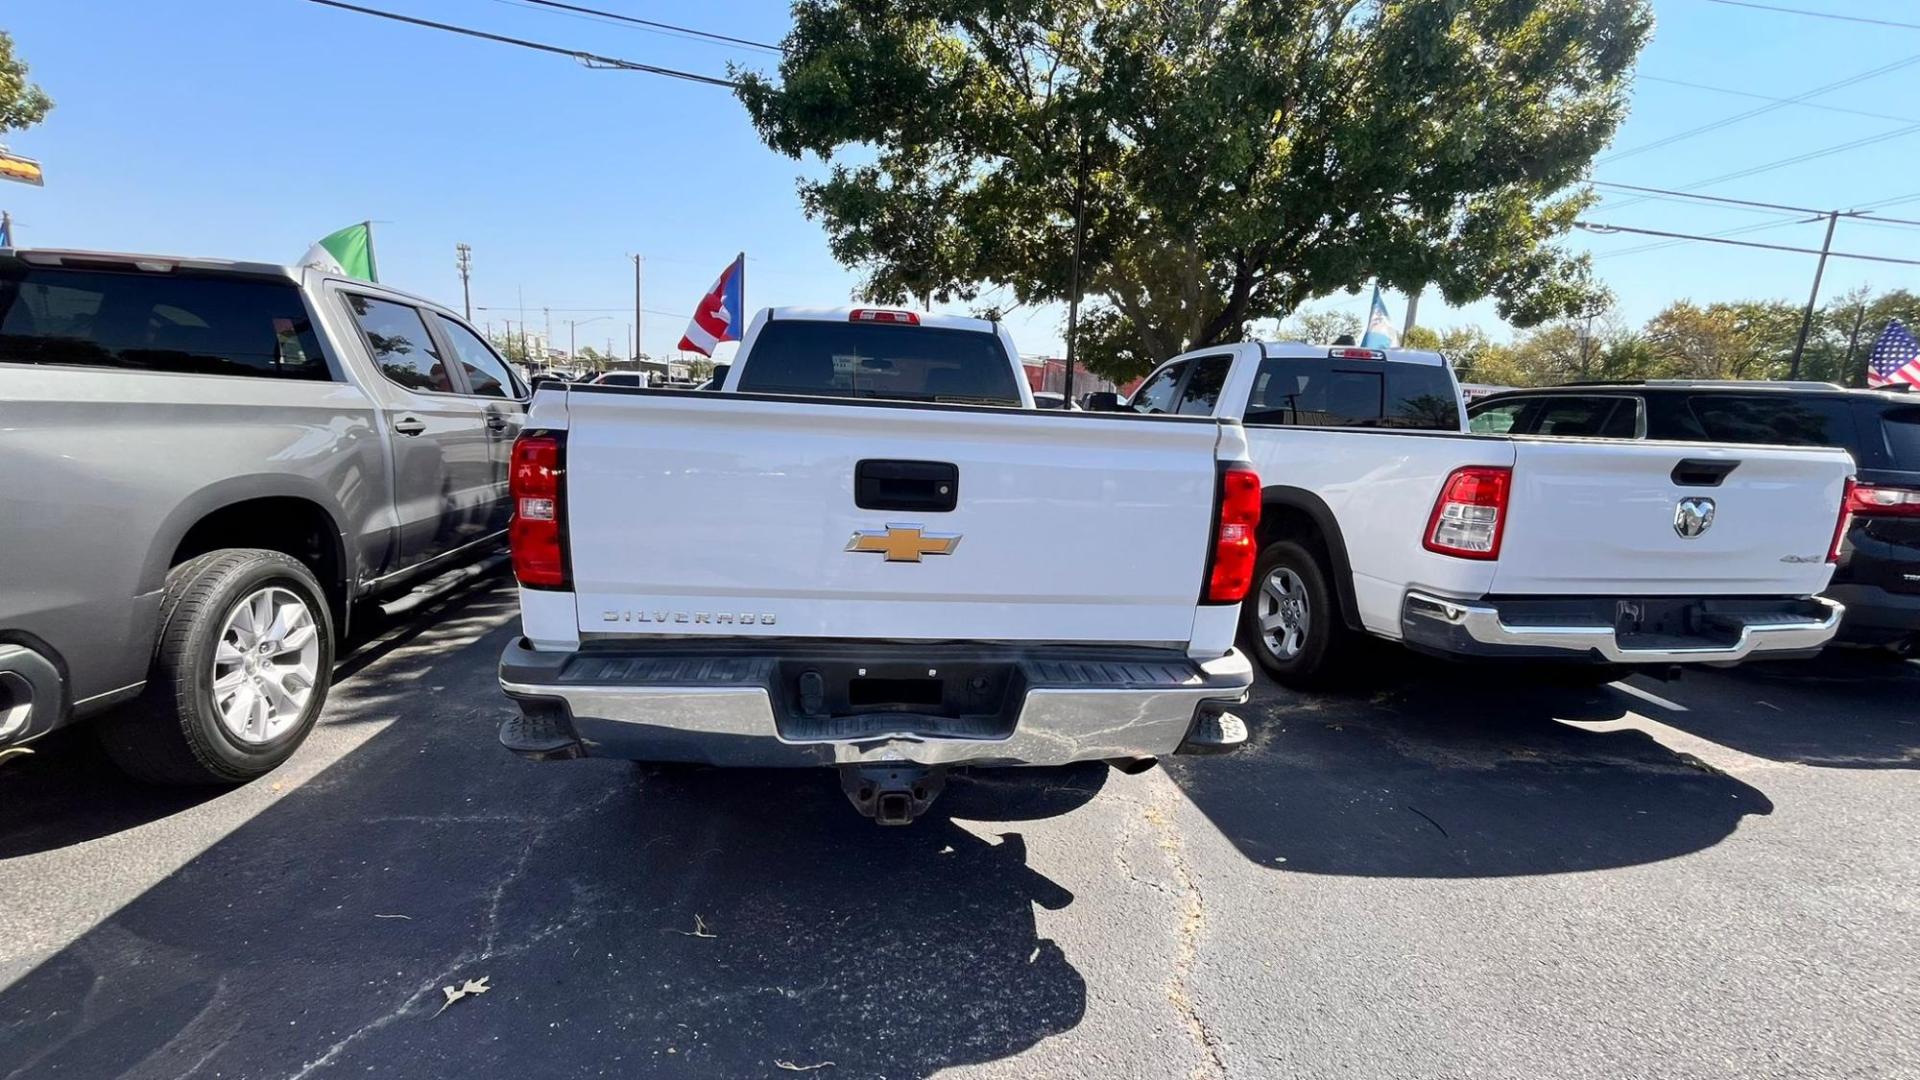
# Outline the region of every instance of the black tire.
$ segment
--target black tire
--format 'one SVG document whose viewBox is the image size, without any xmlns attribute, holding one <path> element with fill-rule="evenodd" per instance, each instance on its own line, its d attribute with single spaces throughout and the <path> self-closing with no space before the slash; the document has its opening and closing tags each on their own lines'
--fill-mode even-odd
<svg viewBox="0 0 1920 1080">
<path fill-rule="evenodd" d="M 1292 540 L 1279 540 L 1262 550 L 1257 563 L 1252 587 L 1241 611 L 1241 642 L 1269 676 L 1282 685 L 1303 689 L 1323 687 L 1337 682 L 1352 651 L 1355 635 L 1345 626 L 1328 570 L 1308 547 Z M 1275 652 L 1260 625 L 1263 589 L 1277 571 L 1289 571 L 1301 587 L 1299 597 L 1307 617 L 1302 639 L 1290 656 Z"/>
<path fill-rule="evenodd" d="M 280 552 L 256 549 L 223 549 L 188 561 L 170 571 L 161 606 L 156 650 L 146 689 L 139 699 L 95 726 L 100 743 L 117 766 L 137 779 L 166 784 L 233 784 L 247 782 L 283 764 L 305 740 L 326 701 L 334 657 L 333 625 L 323 590 L 307 566 Z M 222 724 L 213 696 L 213 661 L 227 619 L 243 599 L 271 586 L 286 589 L 300 599 L 315 622 L 318 651 L 317 673 L 303 709 L 295 720 L 268 740 L 242 741 Z"/>
</svg>

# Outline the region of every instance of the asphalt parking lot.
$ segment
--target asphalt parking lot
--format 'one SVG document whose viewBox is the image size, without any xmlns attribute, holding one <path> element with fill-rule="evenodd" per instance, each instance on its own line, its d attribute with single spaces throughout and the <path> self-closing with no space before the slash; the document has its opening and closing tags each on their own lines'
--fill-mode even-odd
<svg viewBox="0 0 1920 1080">
<path fill-rule="evenodd" d="M 0 1077 L 651 1076 L 813 1076 L 1914 1077 L 1920 1067 L 1920 665 L 1846 657 L 1590 690 L 1538 689 L 1384 653 L 1366 691 L 1307 698 L 1262 683 L 1249 714 L 1252 749 L 1127 777 L 1098 767 L 963 777 L 915 827 L 884 830 L 854 815 L 828 772 L 653 774 L 611 761 L 527 764 L 497 749 L 494 659 L 513 630 L 513 593 L 492 581 L 359 642 L 312 741 L 278 774 L 232 793 L 150 791 L 116 778 L 79 738 L 0 765 Z M 440 988 L 485 978 L 488 991 L 447 1004 Z"/>
</svg>

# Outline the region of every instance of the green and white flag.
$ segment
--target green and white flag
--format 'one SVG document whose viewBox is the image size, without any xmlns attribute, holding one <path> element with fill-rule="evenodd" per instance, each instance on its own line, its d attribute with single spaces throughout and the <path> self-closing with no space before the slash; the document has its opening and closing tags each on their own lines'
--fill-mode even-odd
<svg viewBox="0 0 1920 1080">
<path fill-rule="evenodd" d="M 299 265 L 316 267 L 328 272 L 371 282 L 378 282 L 372 242 L 371 222 L 363 222 L 339 230 L 323 238 L 311 247 L 301 261 Z"/>
</svg>

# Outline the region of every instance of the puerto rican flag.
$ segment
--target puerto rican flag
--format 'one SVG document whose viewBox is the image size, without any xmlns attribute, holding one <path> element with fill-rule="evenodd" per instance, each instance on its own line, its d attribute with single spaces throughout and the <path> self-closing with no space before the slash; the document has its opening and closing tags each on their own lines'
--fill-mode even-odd
<svg viewBox="0 0 1920 1080">
<path fill-rule="evenodd" d="M 699 302 L 679 345 L 680 349 L 712 356 L 714 348 L 721 342 L 740 340 L 743 331 L 744 253 L 741 253 L 722 273 L 711 289 Z"/>
</svg>

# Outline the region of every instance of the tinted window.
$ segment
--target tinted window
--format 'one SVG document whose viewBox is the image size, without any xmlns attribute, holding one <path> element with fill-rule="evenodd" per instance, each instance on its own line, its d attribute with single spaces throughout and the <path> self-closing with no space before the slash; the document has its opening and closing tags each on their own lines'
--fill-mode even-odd
<svg viewBox="0 0 1920 1080">
<path fill-rule="evenodd" d="M 609 373 L 599 377 L 595 380 L 598 384 L 630 387 L 637 387 L 642 385 L 639 373 Z"/>
<path fill-rule="evenodd" d="M 1355 426 L 1460 431 L 1459 405 L 1454 384 L 1446 369 L 1439 366 L 1384 362 L 1365 368 L 1332 366 L 1326 361 L 1313 358 L 1274 358 L 1261 361 L 1245 415 L 1246 422 L 1311 426 Z"/>
<path fill-rule="evenodd" d="M 1524 400 L 1505 402 L 1474 411 L 1470 415 L 1469 429 L 1473 432 L 1478 433 L 1504 435 L 1514 431 L 1522 414 L 1533 403 Z"/>
<path fill-rule="evenodd" d="M 503 398 L 519 397 L 518 389 L 505 363 L 474 333 L 460 324 L 441 318 L 439 323 L 446 334 L 463 369 L 471 392 L 476 395 Z"/>
<path fill-rule="evenodd" d="M 1189 365 L 1183 362 L 1165 368 L 1137 389 L 1130 399 L 1129 410 L 1140 413 L 1165 413 L 1174 409 L 1174 397 L 1180 377 Z"/>
<path fill-rule="evenodd" d="M 1211 415 L 1216 407 L 1230 367 L 1231 359 L 1223 356 L 1201 358 L 1192 362 L 1192 372 L 1181 394 L 1177 412 L 1184 415 Z"/>
<path fill-rule="evenodd" d="M 1886 412 L 1880 419 L 1894 469 L 1920 471 L 1920 406 L 1899 408 Z"/>
<path fill-rule="evenodd" d="M 1637 404 L 1633 399 L 1612 397 L 1556 397 L 1541 398 L 1537 419 L 1531 425 L 1530 434 L 1576 437 L 1634 438 L 1637 433 Z"/>
<path fill-rule="evenodd" d="M 214 276 L 60 269 L 16 268 L 0 272 L 0 362 L 72 365 L 186 373 L 330 380 L 331 376 L 299 292 L 293 284 Z"/>
<path fill-rule="evenodd" d="M 1703 437 L 1710 441 L 1752 444 L 1837 446 L 1853 449 L 1855 441 L 1852 421 L 1846 403 L 1840 399 L 1796 397 L 1780 394 L 1744 396 L 1728 395 L 1699 395 L 1690 400 L 1690 410 Z"/>
<path fill-rule="evenodd" d="M 801 320 L 773 320 L 762 327 L 743 370 L 738 389 L 744 392 L 784 393 L 1016 406 L 1021 402 L 1011 362 L 996 335 L 978 331 Z"/>
<path fill-rule="evenodd" d="M 411 306 L 349 293 L 347 302 L 364 334 L 377 366 L 388 379 L 409 389 L 434 392 L 453 392 L 454 387 L 445 363 L 436 350 L 420 312 Z"/>
</svg>

